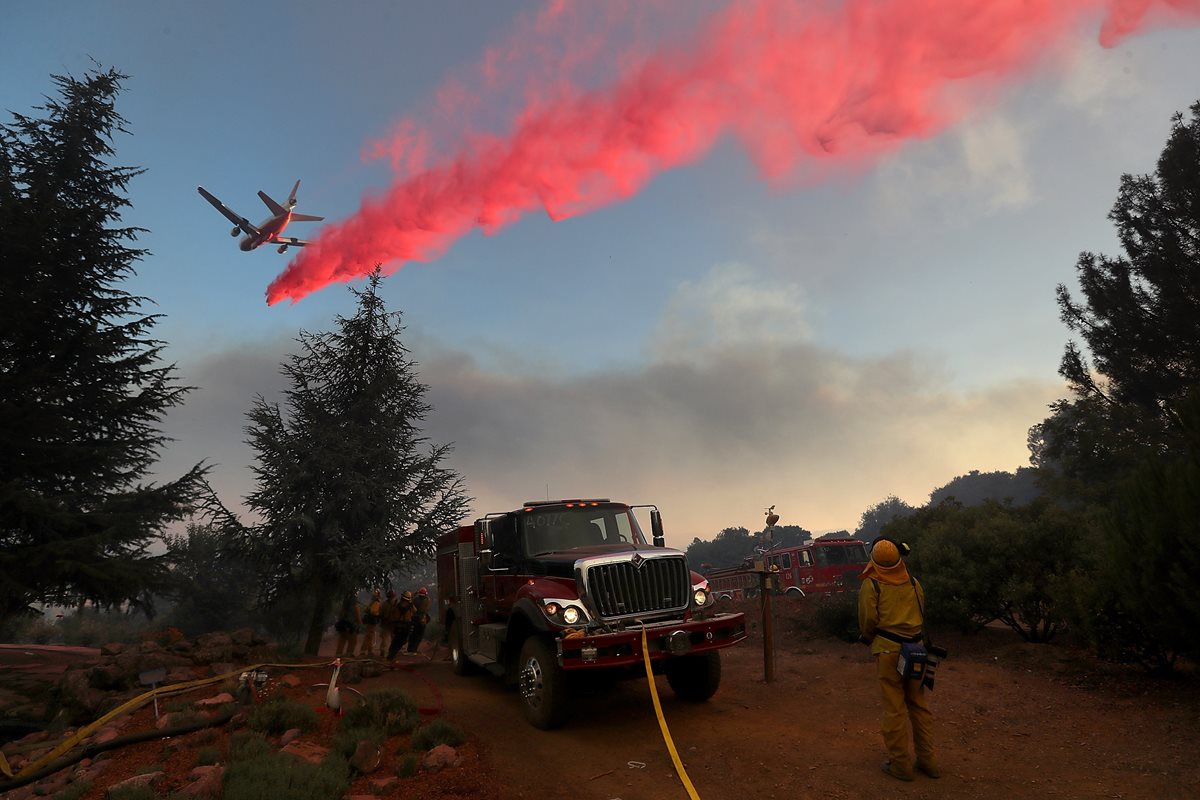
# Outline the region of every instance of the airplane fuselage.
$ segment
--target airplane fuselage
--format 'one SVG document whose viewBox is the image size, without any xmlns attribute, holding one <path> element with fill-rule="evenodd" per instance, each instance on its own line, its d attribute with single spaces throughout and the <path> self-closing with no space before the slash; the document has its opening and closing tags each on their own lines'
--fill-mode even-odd
<svg viewBox="0 0 1200 800">
<path fill-rule="evenodd" d="M 260 232 L 256 235 L 246 235 L 239 242 L 240 250 L 248 252 L 264 244 L 274 242 L 287 226 L 291 219 L 292 211 L 277 215 L 265 220 L 258 228 Z"/>
</svg>

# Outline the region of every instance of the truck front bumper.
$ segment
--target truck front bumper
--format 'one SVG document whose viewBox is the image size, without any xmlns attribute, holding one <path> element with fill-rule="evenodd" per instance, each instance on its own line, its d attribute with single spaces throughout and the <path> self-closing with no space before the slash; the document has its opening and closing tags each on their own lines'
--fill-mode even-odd
<svg viewBox="0 0 1200 800">
<path fill-rule="evenodd" d="M 646 625 L 647 649 L 652 662 L 729 647 L 746 639 L 745 619 L 743 613 L 730 613 L 699 620 L 661 622 Z M 643 662 L 641 625 L 631 624 L 622 631 L 578 635 L 564 634 L 557 639 L 558 661 L 565 670 L 629 666 Z"/>
</svg>

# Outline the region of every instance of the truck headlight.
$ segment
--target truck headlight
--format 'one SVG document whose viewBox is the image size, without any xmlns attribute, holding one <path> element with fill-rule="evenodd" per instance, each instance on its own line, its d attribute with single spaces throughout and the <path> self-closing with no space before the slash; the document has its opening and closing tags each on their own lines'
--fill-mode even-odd
<svg viewBox="0 0 1200 800">
<path fill-rule="evenodd" d="M 562 611 L 563 621 L 569 625 L 575 625 L 580 619 L 580 613 L 579 609 L 573 606 L 568 606 Z"/>
<path fill-rule="evenodd" d="M 705 606 L 709 601 L 709 596 L 707 591 L 704 588 L 694 589 L 693 600 L 694 604 L 699 607 Z"/>
</svg>

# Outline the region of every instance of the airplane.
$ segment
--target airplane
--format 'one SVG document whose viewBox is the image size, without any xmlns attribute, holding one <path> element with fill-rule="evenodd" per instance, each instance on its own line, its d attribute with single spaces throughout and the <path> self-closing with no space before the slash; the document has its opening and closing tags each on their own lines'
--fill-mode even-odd
<svg viewBox="0 0 1200 800">
<path fill-rule="evenodd" d="M 296 204 L 296 194 L 301 181 L 297 180 L 288 197 L 286 208 L 261 191 L 257 194 L 271 211 L 273 215 L 256 227 L 246 219 L 227 207 L 201 186 L 197 187 L 199 194 L 235 225 L 230 234 L 235 237 L 242 233 L 246 234 L 239 243 L 240 250 L 248 252 L 264 244 L 278 244 L 278 253 L 284 253 L 289 246 L 300 247 L 307 245 L 306 241 L 293 237 L 281 235 L 289 223 L 295 221 L 321 221 L 325 217 L 292 212 Z"/>
</svg>

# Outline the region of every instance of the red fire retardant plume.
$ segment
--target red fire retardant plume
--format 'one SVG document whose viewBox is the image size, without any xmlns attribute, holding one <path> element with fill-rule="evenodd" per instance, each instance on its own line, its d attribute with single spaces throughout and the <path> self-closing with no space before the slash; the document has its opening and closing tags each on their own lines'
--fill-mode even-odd
<svg viewBox="0 0 1200 800">
<path fill-rule="evenodd" d="M 823 164 L 861 163 L 898 147 L 904 140 L 936 134 L 956 120 L 1000 81 L 1016 77 L 1061 52 L 1071 34 L 1099 26 L 1099 43 L 1109 47 L 1149 23 L 1200 19 L 1199 0 L 740 0 L 703 23 L 691 41 L 626 67 L 610 87 L 587 90 L 559 86 L 528 101 L 506 136 L 471 136 L 454 156 L 404 176 L 382 195 L 366 197 L 356 215 L 327 227 L 268 287 L 267 302 L 295 301 L 332 282 L 359 278 L 381 262 L 392 272 L 409 260 L 430 261 L 475 227 L 489 234 L 539 208 L 556 221 L 635 194 L 660 172 L 701 158 L 721 136 L 734 135 L 746 147 L 767 179 L 782 182 L 821 172 Z"/>
</svg>

